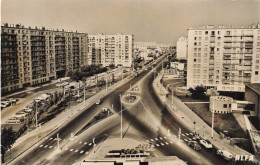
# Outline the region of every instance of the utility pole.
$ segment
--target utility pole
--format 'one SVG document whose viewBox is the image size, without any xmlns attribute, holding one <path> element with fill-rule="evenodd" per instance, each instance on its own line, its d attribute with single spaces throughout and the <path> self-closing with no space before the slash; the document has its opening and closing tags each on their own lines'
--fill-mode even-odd
<svg viewBox="0 0 260 165">
<path fill-rule="evenodd" d="M 172 91 L 172 101 L 171 99 L 172 103 L 172 110 L 173 108 L 173 88 Z"/>
<path fill-rule="evenodd" d="M 95 140 L 95 136 L 93 139 L 93 144 L 94 152 L 95 154 L 95 145 L 96 147 Z"/>
<path fill-rule="evenodd" d="M 57 140 L 56 138 L 57 142 L 57 149 L 60 150 L 60 146 L 59 141 L 60 141 L 59 137 L 59 133 L 57 133 Z"/>
<path fill-rule="evenodd" d="M 108 82 L 107 78 L 108 74 L 107 73 L 106 80 L 106 92 L 108 92 Z"/>
<path fill-rule="evenodd" d="M 179 137 L 179 141 L 180 143 L 181 132 L 181 128 L 179 128 L 178 139 Z"/>
<path fill-rule="evenodd" d="M 122 97 L 120 93 L 120 97 L 121 109 L 121 140 L 123 138 L 122 129 Z"/>
<path fill-rule="evenodd" d="M 213 102 L 212 109 L 212 124 L 211 137 L 213 140 L 213 135 L 214 121 L 214 100 L 212 98 L 212 104 Z"/>
<path fill-rule="evenodd" d="M 38 114 L 37 106 L 37 102 L 35 103 L 36 107 L 36 118 L 35 116 L 36 122 L 36 129 L 38 129 L 38 118 L 37 114 Z"/>
</svg>

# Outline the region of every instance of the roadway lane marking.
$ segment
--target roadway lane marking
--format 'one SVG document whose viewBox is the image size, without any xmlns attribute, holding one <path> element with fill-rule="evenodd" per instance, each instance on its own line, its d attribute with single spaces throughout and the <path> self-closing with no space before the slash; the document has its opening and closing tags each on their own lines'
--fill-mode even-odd
<svg viewBox="0 0 260 165">
<path fill-rule="evenodd" d="M 70 152 L 74 150 L 72 149 L 69 150 Z"/>
<path fill-rule="evenodd" d="M 155 140 L 151 139 L 152 142 Z"/>
<path fill-rule="evenodd" d="M 78 152 L 78 150 L 75 150 L 75 152 Z"/>
<path fill-rule="evenodd" d="M 156 141 L 159 141 L 157 140 L 159 139 L 155 138 Z"/>
<path fill-rule="evenodd" d="M 85 151 L 81 150 L 80 153 L 83 153 Z"/>
<path fill-rule="evenodd" d="M 41 148 L 43 145 L 38 146 Z"/>
<path fill-rule="evenodd" d="M 50 148 L 54 147 L 52 146 L 48 147 Z"/>
<path fill-rule="evenodd" d="M 86 154 L 90 153 L 88 152 L 84 153 Z"/>
<path fill-rule="evenodd" d="M 88 142 L 84 142 L 84 145 L 88 144 L 86 143 Z"/>
<path fill-rule="evenodd" d="M 43 148 L 47 148 L 49 146 L 47 145 Z"/>
<path fill-rule="evenodd" d="M 157 147 L 161 145 L 157 144 L 156 144 Z"/>
</svg>

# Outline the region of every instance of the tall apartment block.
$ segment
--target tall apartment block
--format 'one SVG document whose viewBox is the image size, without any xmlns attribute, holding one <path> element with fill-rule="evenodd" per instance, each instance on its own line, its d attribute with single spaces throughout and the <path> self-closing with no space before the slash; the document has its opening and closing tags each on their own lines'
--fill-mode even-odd
<svg viewBox="0 0 260 165">
<path fill-rule="evenodd" d="M 194 29 L 188 29 L 188 55 L 187 86 L 190 87 L 194 87 L 202 84 L 208 88 L 213 88 L 219 91 L 228 91 L 245 92 L 245 83 L 259 83 L 260 81 L 260 31 L 260 24 L 247 27 L 235 28 L 234 27 L 228 28 L 221 26 L 217 28 L 210 26 Z"/>
<path fill-rule="evenodd" d="M 116 34 L 117 35 L 98 34 L 96 35 L 89 35 L 88 44 L 88 63 L 91 64 L 101 64 L 104 66 L 108 66 L 112 64 L 116 66 L 120 66 L 131 67 L 134 59 L 134 48 L 133 50 L 134 44 L 134 36 L 132 35 Z"/>
<path fill-rule="evenodd" d="M 177 42 L 177 59 L 187 59 L 187 39 L 185 37 L 181 37 Z"/>
<path fill-rule="evenodd" d="M 43 27 L 41 29 L 35 28 L 26 28 L 23 26 L 18 24 L 15 26 L 9 26 L 6 23 L 1 30 L 1 91 L 4 93 L 12 91 L 29 86 L 47 82 L 51 80 L 66 76 L 71 71 L 77 70 L 80 66 L 87 65 L 87 58 L 88 34 L 83 33 L 60 31 L 48 30 Z"/>
</svg>

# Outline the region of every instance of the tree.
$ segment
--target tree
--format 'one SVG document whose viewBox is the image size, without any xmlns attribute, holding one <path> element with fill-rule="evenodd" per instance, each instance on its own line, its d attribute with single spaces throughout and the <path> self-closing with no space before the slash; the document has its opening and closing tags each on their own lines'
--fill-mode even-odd
<svg viewBox="0 0 260 165">
<path fill-rule="evenodd" d="M 200 99 L 205 97 L 206 88 L 205 87 L 201 85 L 202 86 L 196 86 L 195 89 L 191 88 L 188 89 L 188 91 L 190 91 L 192 95 L 190 96 L 193 98 Z"/>
<path fill-rule="evenodd" d="M 12 146 L 16 140 L 16 132 L 11 128 L 13 127 L 7 127 L 9 128 L 4 127 L 3 131 L 2 129 L 1 138 L 1 149 L 2 159 L 2 163 L 4 163 L 4 154 L 5 154 L 7 150 L 12 148 Z"/>
</svg>

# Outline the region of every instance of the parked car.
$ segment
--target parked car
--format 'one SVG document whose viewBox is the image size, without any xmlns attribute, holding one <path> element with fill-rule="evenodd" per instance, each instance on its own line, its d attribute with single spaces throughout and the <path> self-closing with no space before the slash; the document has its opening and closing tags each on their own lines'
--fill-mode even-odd
<svg viewBox="0 0 260 165">
<path fill-rule="evenodd" d="M 10 101 L 6 100 L 1 100 L 1 105 L 2 103 L 5 104 L 6 108 L 7 107 L 11 105 Z"/>
<path fill-rule="evenodd" d="M 8 100 L 12 103 L 10 104 L 14 104 L 19 101 L 19 99 L 11 98 L 9 99 Z"/>
<path fill-rule="evenodd" d="M 208 140 L 199 140 L 200 144 L 206 148 L 208 148 L 209 149 L 213 147 L 210 141 Z"/>
<path fill-rule="evenodd" d="M 96 102 L 96 105 L 99 105 L 101 102 L 99 98 Z"/>
<path fill-rule="evenodd" d="M 26 113 L 30 113 L 34 110 L 31 108 L 23 108 L 22 111 L 24 111 Z"/>
<path fill-rule="evenodd" d="M 190 141 L 189 140 L 188 145 L 192 147 L 193 149 L 199 151 L 197 150 L 201 150 L 201 147 L 197 141 Z"/>
<path fill-rule="evenodd" d="M 1 108 L 3 108 L 8 107 L 6 103 L 2 102 L 1 103 Z"/>
<path fill-rule="evenodd" d="M 82 102 L 84 100 L 81 98 L 79 98 L 75 101 L 78 102 Z"/>
<path fill-rule="evenodd" d="M 23 118 L 23 119 L 27 117 L 28 116 L 27 113 L 20 111 L 18 112 L 14 115 L 14 117 L 19 118 Z"/>
<path fill-rule="evenodd" d="M 101 110 L 106 111 L 110 110 L 109 109 L 105 107 Z"/>
<path fill-rule="evenodd" d="M 229 160 L 233 158 L 232 154 L 226 150 L 217 150 L 217 154 L 223 157 L 224 159 Z"/>
<path fill-rule="evenodd" d="M 13 118 L 8 119 L 6 122 L 6 124 L 20 124 L 22 122 L 18 119 L 13 117 Z"/>
</svg>

